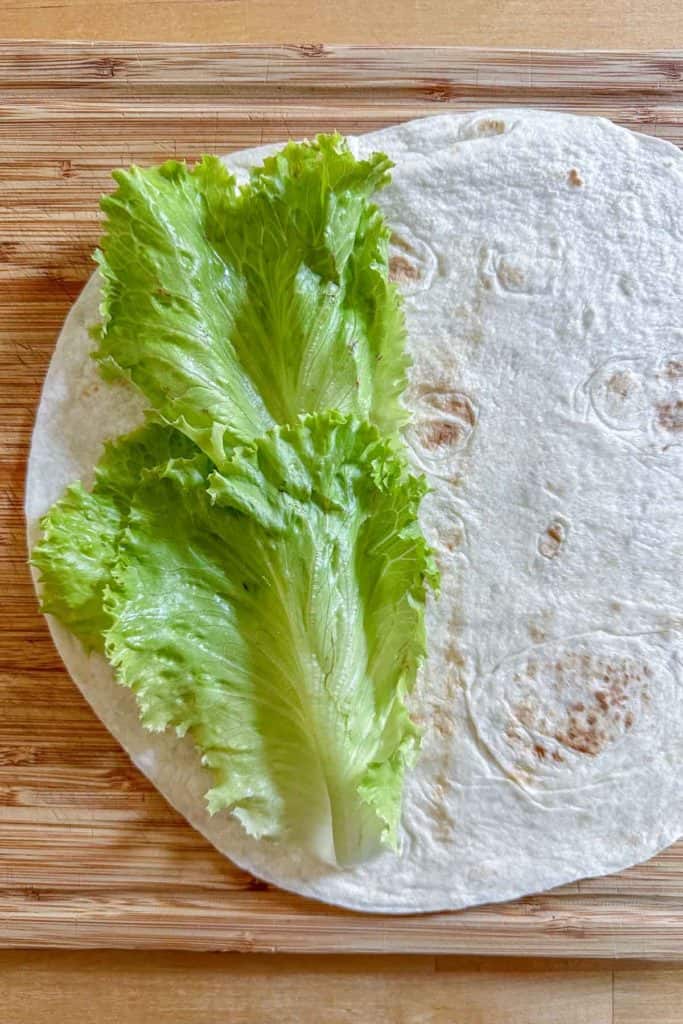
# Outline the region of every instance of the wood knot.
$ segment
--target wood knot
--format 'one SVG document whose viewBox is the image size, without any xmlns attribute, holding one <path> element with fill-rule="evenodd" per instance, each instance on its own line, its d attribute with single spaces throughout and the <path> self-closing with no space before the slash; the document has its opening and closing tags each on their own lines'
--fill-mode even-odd
<svg viewBox="0 0 683 1024">
<path fill-rule="evenodd" d="M 317 57 L 326 56 L 327 52 L 325 49 L 324 44 L 320 43 L 303 43 L 299 45 L 299 51 L 303 57 Z"/>
<path fill-rule="evenodd" d="M 424 91 L 427 99 L 434 102 L 446 102 L 456 97 L 456 91 L 453 85 L 447 80 L 438 80 L 427 85 Z"/>
</svg>

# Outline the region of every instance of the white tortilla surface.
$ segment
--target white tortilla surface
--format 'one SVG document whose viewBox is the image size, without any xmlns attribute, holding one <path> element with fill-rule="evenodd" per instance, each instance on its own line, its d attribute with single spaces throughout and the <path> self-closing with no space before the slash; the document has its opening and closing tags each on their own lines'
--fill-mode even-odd
<svg viewBox="0 0 683 1024">
<path fill-rule="evenodd" d="M 49 626 L 67 669 L 100 718 L 162 794 L 219 850 L 256 876 L 307 896 L 365 911 L 401 913 L 461 907 L 515 897 L 587 876 L 613 872 L 652 856 L 683 833 L 683 599 L 683 155 L 671 145 L 618 128 L 607 121 L 516 108 L 420 120 L 353 140 L 355 151 L 385 150 L 396 162 L 392 184 L 378 198 L 395 233 L 393 269 L 403 288 L 413 365 L 408 402 L 415 416 L 407 436 L 417 467 L 427 472 L 434 490 L 423 503 L 423 528 L 437 548 L 443 592 L 428 608 L 429 653 L 412 704 L 426 731 L 421 759 L 407 780 L 400 851 L 346 870 L 333 869 L 291 847 L 251 839 L 227 813 L 208 817 L 202 796 L 210 783 L 189 740 L 146 733 L 138 721 L 133 695 L 114 681 L 110 668 L 53 620 Z M 37 519 L 76 477 L 89 481 L 103 440 L 132 428 L 141 418 L 143 402 L 125 386 L 100 382 L 86 327 L 97 319 L 99 283 L 94 275 L 73 308 L 60 335 L 38 410 L 29 468 L 26 505 L 31 538 L 36 538 Z M 264 156 L 264 148 L 227 159 L 240 172 Z"/>
</svg>

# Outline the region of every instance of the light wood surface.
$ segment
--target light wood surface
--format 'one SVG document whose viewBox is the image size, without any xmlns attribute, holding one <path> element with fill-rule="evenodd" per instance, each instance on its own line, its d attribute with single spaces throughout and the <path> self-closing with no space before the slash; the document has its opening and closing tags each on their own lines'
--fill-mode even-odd
<svg viewBox="0 0 683 1024">
<path fill-rule="evenodd" d="M 347 0 L 337 3 L 324 0 L 118 0 L 5 0 L 0 9 L 0 37 L 200 42 L 318 43 L 326 42 L 502 47 L 665 49 L 683 46 L 683 8 L 678 0 L 652 0 L 647 4 L 633 0 L 428 0 Z"/>
<path fill-rule="evenodd" d="M 612 975 L 594 964 L 576 966 L 563 961 L 514 962 L 516 985 L 505 986 L 509 965 L 500 961 L 478 962 L 429 957 L 364 959 L 359 957 L 332 957 L 318 962 L 302 957 L 250 957 L 199 955 L 193 959 L 190 977 L 184 956 L 152 954 L 143 967 L 138 954 L 122 953 L 105 958 L 97 954 L 35 954 L 28 963 L 16 952 L 0 955 L 0 979 L 4 971 L 11 997 L 3 1004 L 12 1024 L 24 1022 L 27 1003 L 31 1006 L 36 1024 L 53 1019 L 55 966 L 59 966 L 61 1014 L 64 1021 L 68 1012 L 83 1024 L 125 1020 L 127 1024 L 148 1024 L 151 1015 L 160 1022 L 216 1023 L 215 1008 L 230 1006 L 229 1021 L 268 1024 L 295 1021 L 299 1024 L 347 1024 L 362 1020 L 379 1024 L 427 1024 L 484 1021 L 488 1024 L 621 1024 L 622 1018 L 613 1014 Z M 578 986 L 584 994 L 578 1012 L 574 996 Z"/>
<path fill-rule="evenodd" d="M 683 972 L 679 968 L 583 961 L 407 956 L 366 957 L 244 956 L 233 954 L 198 954 L 94 951 L 76 952 L 0 951 L 0 986 L 3 1024 L 110 1024 L 218 1024 L 499 1024 L 681 1024 L 683 1000 Z"/>
<path fill-rule="evenodd" d="M 333 128 L 356 132 L 421 113 L 510 102 L 603 112 L 624 123 L 681 141 L 682 65 L 673 54 L 592 56 L 429 50 L 258 48 L 212 49 L 26 44 L 0 46 L 0 335 L 3 442 L 0 452 L 0 497 L 5 507 L 0 571 L 2 614 L 0 705 L 0 944 L 43 946 L 122 946 L 247 950 L 487 953 L 678 958 L 683 956 L 683 845 L 674 847 L 652 862 L 617 877 L 582 882 L 507 905 L 476 908 L 465 912 L 392 919 L 351 914 L 317 905 L 263 886 L 220 857 L 165 804 L 93 716 L 62 669 L 36 606 L 25 562 L 20 486 L 38 393 L 60 323 L 92 267 L 90 255 L 98 234 L 97 195 L 109 187 L 111 166 L 134 160 L 145 164 L 172 155 L 187 157 Z"/>
</svg>

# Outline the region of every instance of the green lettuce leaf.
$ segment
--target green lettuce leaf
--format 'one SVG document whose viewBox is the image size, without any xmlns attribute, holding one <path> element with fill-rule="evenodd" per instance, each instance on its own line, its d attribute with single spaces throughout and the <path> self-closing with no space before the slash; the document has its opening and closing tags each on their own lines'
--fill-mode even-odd
<svg viewBox="0 0 683 1024">
<path fill-rule="evenodd" d="M 287 838 L 340 865 L 355 863 L 396 842 L 405 769 L 415 758 L 420 741 L 405 704 L 425 649 L 424 602 L 437 574 L 416 518 L 425 483 L 410 474 L 397 434 L 407 415 L 400 401 L 408 363 L 400 298 L 388 278 L 388 229 L 369 197 L 388 180 L 389 160 L 380 154 L 358 162 L 339 136 L 320 136 L 314 143 L 290 144 L 256 170 L 242 189 L 217 158 L 205 157 L 193 170 L 181 163 L 117 172 L 118 190 L 101 203 L 107 217 L 100 262 L 104 285 L 97 353 L 103 373 L 128 377 L 149 400 L 151 418 L 144 428 L 105 447 L 91 492 L 74 483 L 42 521 L 43 535 L 32 555 L 41 575 L 43 609 L 59 617 L 86 645 L 106 653 L 120 682 L 134 690 L 144 726 L 190 734 L 214 780 L 207 796 L 210 812 L 228 810 L 256 837 Z"/>
<path fill-rule="evenodd" d="M 390 163 L 382 153 L 358 162 L 341 136 L 320 136 L 314 143 L 291 143 L 252 174 L 250 182 L 240 189 L 217 157 L 206 157 L 192 169 L 174 160 L 156 168 L 116 171 L 117 192 L 101 200 L 107 227 L 98 259 L 103 277 L 103 304 L 97 356 L 105 372 L 125 375 L 141 390 L 159 415 L 195 441 L 220 466 L 227 448 L 251 440 L 277 424 L 292 423 L 303 413 L 333 409 L 375 422 L 384 433 L 393 434 L 407 417 L 400 401 L 407 365 L 403 320 L 398 293 L 388 279 L 388 230 L 370 195 L 387 182 Z"/>
<path fill-rule="evenodd" d="M 123 517 L 121 508 L 111 494 L 86 491 L 79 482 L 69 487 L 63 496 L 41 520 L 42 536 L 33 549 L 31 562 L 41 573 L 41 610 L 53 615 L 79 637 L 88 649 L 103 650 L 103 634 L 110 624 L 110 619 L 103 609 L 103 595 L 117 554 L 117 540 L 122 529 Z"/>
<path fill-rule="evenodd" d="M 197 452 L 197 447 L 180 433 L 158 424 L 150 423 L 123 440 L 107 444 L 104 453 L 96 467 L 92 491 L 87 491 L 80 482 L 72 484 L 41 520 L 41 538 L 33 548 L 31 562 L 41 573 L 41 606 L 43 611 L 56 617 L 77 635 L 88 649 L 104 651 L 103 635 L 113 622 L 104 607 L 104 592 L 109 583 L 122 532 L 126 524 L 132 496 L 148 469 L 166 463 L 172 458 L 187 456 Z"/>
<path fill-rule="evenodd" d="M 419 737 L 403 703 L 424 652 L 425 585 L 435 577 L 430 553 L 418 529 L 417 510 L 425 484 L 409 474 L 402 456 L 373 426 L 330 413 L 306 418 L 298 426 L 273 429 L 251 447 L 236 451 L 219 473 L 203 453 L 172 458 L 144 474 L 132 497 L 113 570 L 108 557 L 106 653 L 122 682 L 134 690 L 145 727 L 190 733 L 215 781 L 207 797 L 210 810 L 229 809 L 253 836 L 287 837 L 342 865 L 357 861 L 396 841 L 404 770 L 415 756 Z"/>
</svg>

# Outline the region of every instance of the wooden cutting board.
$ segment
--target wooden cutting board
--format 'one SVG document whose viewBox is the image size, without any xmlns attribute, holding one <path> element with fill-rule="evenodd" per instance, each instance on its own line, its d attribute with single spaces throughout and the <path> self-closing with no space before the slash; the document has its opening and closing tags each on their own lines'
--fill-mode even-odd
<svg viewBox="0 0 683 1024">
<path fill-rule="evenodd" d="M 3 514 L 0 543 L 0 944 L 301 951 L 459 952 L 683 958 L 683 843 L 671 848 L 653 861 L 614 877 L 585 881 L 504 905 L 407 918 L 372 917 L 336 910 L 278 891 L 245 874 L 221 857 L 164 802 L 96 719 L 63 669 L 37 608 L 27 569 L 22 509 L 25 460 L 39 392 L 61 322 L 93 267 L 89 258 L 99 232 L 98 196 L 110 187 L 110 168 L 133 161 L 150 164 L 172 156 L 188 158 L 326 130 L 361 132 L 421 115 L 503 104 L 521 104 L 596 114 L 683 145 L 683 60 L 680 54 L 572 53 L 369 47 L 223 47 L 0 43 L 0 427 L 0 500 Z"/>
</svg>

